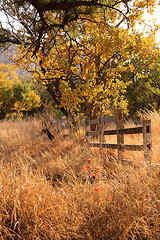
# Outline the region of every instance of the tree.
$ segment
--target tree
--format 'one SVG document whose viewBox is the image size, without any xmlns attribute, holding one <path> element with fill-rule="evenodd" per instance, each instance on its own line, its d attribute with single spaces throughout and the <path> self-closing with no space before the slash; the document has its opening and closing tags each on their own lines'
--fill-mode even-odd
<svg viewBox="0 0 160 240">
<path fill-rule="evenodd" d="M 96 15 L 98 13 L 107 18 L 108 23 L 109 25 L 110 19 L 108 16 L 108 12 L 110 12 L 117 15 L 117 19 L 116 26 L 118 26 L 123 22 L 127 21 L 127 25 L 131 25 L 137 20 L 138 20 L 143 13 L 143 11 L 147 6 L 148 11 L 152 11 L 155 5 L 157 0 L 135 0 L 133 1 L 127 0 L 70 0 L 66 1 L 62 0 L 15 0 L 1 0 L 0 7 L 0 11 L 6 15 L 6 22 L 4 26 L 1 22 L 0 29 L 0 43 L 13 43 L 20 44 L 25 43 L 30 45 L 32 49 L 34 55 L 39 49 L 41 50 L 47 47 L 47 51 L 51 47 L 47 40 L 48 39 L 48 35 L 52 34 L 52 45 L 57 43 L 57 37 L 61 36 L 62 32 L 65 31 L 69 32 L 74 26 L 74 24 L 86 21 L 92 21 L 97 22 Z"/>
<path fill-rule="evenodd" d="M 55 1 L 51 0 L 45 1 L 41 0 L 27 1 L 13 1 L 13 6 L 10 6 L 10 1 L 4 1 L 0 8 L 8 15 L 14 17 L 14 20 L 20 23 L 22 27 L 21 31 L 17 28 L 7 29 L 7 36 L 11 36 L 21 44 L 23 43 L 17 64 L 23 63 L 24 67 L 30 68 L 30 63 L 33 62 L 36 70 L 30 69 L 37 81 L 44 85 L 53 98 L 57 105 L 67 117 L 69 111 L 76 113 L 80 109 L 89 112 L 90 117 L 95 117 L 98 112 L 105 111 L 116 106 L 120 106 L 125 108 L 126 103 L 124 99 L 124 93 L 128 83 L 122 80 L 122 74 L 127 68 L 132 66 L 129 62 L 131 57 L 137 51 L 142 52 L 145 47 L 145 38 L 139 35 L 135 30 L 135 20 L 142 22 L 142 15 L 145 8 L 149 11 L 153 11 L 156 1 L 136 0 L 132 1 L 126 0 L 119 1 L 115 0 L 111 1 L 89 1 Z M 121 27 L 122 23 L 127 23 L 129 28 Z M 6 33 L 6 28 L 1 29 Z M 11 25 L 9 18 L 8 23 Z"/>
<path fill-rule="evenodd" d="M 155 52 L 154 56 L 149 55 L 144 57 L 143 59 L 141 55 L 136 55 L 131 59 L 132 65 L 132 72 L 130 68 L 129 70 L 123 73 L 123 78 L 130 82 L 129 86 L 128 86 L 125 94 L 126 98 L 128 101 L 128 108 L 130 115 L 137 117 L 137 114 L 141 108 L 141 110 L 151 109 L 153 108 L 159 111 L 160 107 L 160 75 L 159 48 L 154 47 L 154 51 Z M 150 42 L 152 42 L 151 40 L 150 38 Z M 145 55 L 144 51 L 143 54 Z"/>
<path fill-rule="evenodd" d="M 37 51 L 36 58 L 32 55 L 32 50 L 22 47 L 20 52 L 19 59 L 15 61 L 19 64 L 21 64 L 23 55 L 26 54 L 26 57 L 23 61 L 24 67 L 30 69 L 37 81 L 46 86 L 47 91 L 50 93 L 57 105 L 67 117 L 69 111 L 73 114 L 79 111 L 83 111 L 88 114 L 90 118 L 96 118 L 98 113 L 105 113 L 116 107 L 120 107 L 126 109 L 127 101 L 124 99 L 126 88 L 131 81 L 130 79 L 124 79 L 124 74 L 128 71 L 132 73 L 133 70 L 142 75 L 146 76 L 140 68 L 142 66 L 146 68 L 151 66 L 159 56 L 159 51 L 154 46 L 155 42 L 153 32 L 148 36 L 144 36 L 133 29 L 126 29 L 118 27 L 111 28 L 107 23 L 105 18 L 102 18 L 101 14 L 97 14 L 95 18 L 102 22 L 99 24 L 94 22 L 79 22 L 68 36 L 68 32 L 63 32 L 62 36 L 58 38 L 57 44 L 51 48 L 49 53 L 46 56 L 41 50 Z M 112 20 L 112 24 L 116 24 L 117 16 L 110 12 L 108 15 L 109 19 Z M 52 34 L 48 36 L 47 41 L 52 43 Z M 136 62 L 134 59 L 139 58 L 139 64 L 136 69 Z M 33 61 L 36 71 L 32 69 L 30 65 Z M 140 63 L 140 61 L 146 63 L 144 64 Z"/>
<path fill-rule="evenodd" d="M 28 113 L 40 107 L 40 97 L 32 90 L 28 84 L 23 83 L 19 80 L 14 68 L 11 64 L 6 65 L 4 64 L 0 64 L 0 119 L 3 119 L 12 115 L 16 116 L 18 112 L 19 113 Z"/>
</svg>

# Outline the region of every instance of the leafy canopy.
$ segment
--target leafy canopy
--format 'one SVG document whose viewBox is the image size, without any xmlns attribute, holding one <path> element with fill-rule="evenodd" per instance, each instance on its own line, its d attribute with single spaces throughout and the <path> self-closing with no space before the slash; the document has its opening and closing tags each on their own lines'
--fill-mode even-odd
<svg viewBox="0 0 160 240">
<path fill-rule="evenodd" d="M 90 0 L 82 1 L 78 0 L 74 1 L 36 0 L 13 0 L 12 6 L 9 0 L 2 1 L 1 8 L 7 16 L 11 16 L 13 20 L 13 24 L 8 17 L 8 29 L 2 26 L 1 30 L 2 34 L 1 37 L 6 36 L 6 38 L 17 41 L 21 46 L 19 54 L 16 60 L 17 64 L 31 71 L 37 81 L 45 86 L 57 105 L 66 116 L 69 112 L 76 113 L 82 111 L 88 112 L 90 117 L 96 116 L 98 112 L 105 112 L 114 107 L 123 107 L 125 110 L 127 104 L 124 95 L 127 87 L 130 82 L 126 81 L 122 78 L 123 73 L 128 69 L 132 72 L 136 70 L 131 61 L 133 57 L 139 55 L 145 61 L 146 56 L 151 55 L 152 60 L 156 59 L 158 52 L 153 46 L 156 25 L 147 38 L 136 31 L 135 25 L 137 20 L 141 24 L 143 21 L 142 17 L 145 9 L 152 13 L 156 4 L 157 0 L 114 0 L 110 1 L 106 0 Z M 16 22 L 19 23 L 18 27 L 12 25 Z M 143 71 L 140 73 L 143 78 Z"/>
<path fill-rule="evenodd" d="M 48 35 L 52 34 L 52 43 L 56 44 L 57 40 L 57 36 L 61 35 L 64 30 L 70 34 L 71 29 L 78 23 L 86 21 L 92 21 L 101 23 L 101 18 L 97 19 L 97 12 L 102 17 L 106 18 L 107 23 L 112 26 L 112 16 L 107 14 L 110 12 L 114 15 L 116 15 L 116 24 L 118 27 L 120 23 L 125 22 L 130 26 L 134 24 L 136 20 L 139 20 L 145 8 L 152 12 L 157 0 L 85 0 L 67 0 L 69 1 L 61 0 L 11 0 L 1 0 L 0 5 L 0 11 L 6 15 L 6 21 L 4 25 L 1 21 L 0 30 L 0 43 L 16 43 L 21 45 L 22 43 L 29 44 L 34 54 L 40 49 L 44 49 L 47 45 L 50 49 L 50 43 L 48 43 Z"/>
<path fill-rule="evenodd" d="M 69 112 L 75 113 L 84 111 L 88 113 L 91 118 L 95 117 L 99 111 L 105 113 L 116 107 L 120 107 L 127 110 L 127 100 L 124 98 L 127 86 L 132 82 L 128 79 L 123 79 L 124 73 L 127 71 L 138 74 L 142 78 L 146 77 L 147 73 L 142 70 L 137 73 L 136 65 L 133 60 L 135 58 L 141 59 L 140 65 L 144 67 L 152 68 L 152 64 L 159 58 L 159 51 L 156 47 L 154 33 L 154 31 L 146 36 L 137 32 L 135 26 L 133 15 L 130 16 L 130 29 L 121 26 L 119 14 L 115 11 L 108 11 L 104 16 L 100 10 L 92 16 L 92 21 L 82 21 L 74 23 L 73 28 L 60 31 L 55 45 L 52 32 L 47 36 L 46 41 L 50 44 L 50 49 L 46 45 L 46 49 L 38 50 L 35 58 L 33 55 L 34 47 L 32 50 L 29 45 L 28 48 L 21 47 L 19 57 L 16 61 L 19 65 L 23 61 L 24 67 L 31 71 L 37 81 L 44 85 L 52 96 L 58 107 Z M 35 69 L 31 68 L 30 62 L 34 63 Z M 50 18 L 52 21 L 52 14 Z M 24 54 L 25 58 L 23 59 Z"/>
</svg>

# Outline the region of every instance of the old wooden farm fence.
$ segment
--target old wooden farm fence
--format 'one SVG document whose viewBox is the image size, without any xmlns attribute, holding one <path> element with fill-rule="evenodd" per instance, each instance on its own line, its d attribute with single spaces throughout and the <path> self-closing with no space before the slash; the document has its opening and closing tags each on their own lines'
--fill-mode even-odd
<svg viewBox="0 0 160 240">
<path fill-rule="evenodd" d="M 152 147 L 152 141 L 151 124 L 151 120 L 142 120 L 142 126 L 131 128 L 124 128 L 123 118 L 122 111 L 121 109 L 117 109 L 113 115 L 104 115 L 106 116 L 101 115 L 96 119 L 90 120 L 86 120 L 85 125 L 85 131 L 86 137 L 88 144 L 88 146 L 95 147 L 107 148 L 116 149 L 118 150 L 118 159 L 121 160 L 123 159 L 123 154 L 124 150 L 137 151 L 144 151 L 144 159 L 147 164 L 151 163 Z M 141 134 L 139 133 L 143 133 L 143 145 L 132 144 L 132 145 L 128 144 L 124 144 L 124 135 L 129 134 Z M 106 135 L 117 135 L 117 143 L 115 144 L 111 144 L 105 143 L 105 139 L 104 136 Z M 105 130 L 104 127 L 106 122 L 115 122 L 116 126 L 116 130 Z M 91 125 L 96 125 L 98 126 L 97 131 L 91 131 L 90 128 Z M 98 142 L 91 142 L 93 136 L 98 136 Z"/>
</svg>

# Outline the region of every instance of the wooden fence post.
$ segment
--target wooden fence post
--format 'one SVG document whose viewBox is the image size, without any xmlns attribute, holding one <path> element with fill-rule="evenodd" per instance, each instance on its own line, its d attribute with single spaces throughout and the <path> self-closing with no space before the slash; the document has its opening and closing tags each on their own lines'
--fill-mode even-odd
<svg viewBox="0 0 160 240">
<path fill-rule="evenodd" d="M 117 139 L 118 155 L 118 160 L 122 160 L 123 156 L 123 154 L 124 150 L 122 150 L 121 145 L 124 144 L 124 135 L 119 133 L 119 129 L 123 129 L 124 128 L 123 121 L 122 109 L 116 109 L 115 113 L 116 115 L 116 125 L 117 135 Z"/>
<path fill-rule="evenodd" d="M 68 116 L 68 132 L 71 136 L 73 132 L 72 131 L 73 128 L 72 123 L 72 115 L 69 111 Z"/>
<path fill-rule="evenodd" d="M 151 124 L 151 120 L 142 120 L 142 126 L 143 136 L 143 140 L 144 156 L 144 161 L 147 163 L 145 164 L 149 164 L 151 163 L 152 153 L 152 139 Z"/>
<path fill-rule="evenodd" d="M 90 124 L 88 124 L 88 119 L 86 119 L 85 122 L 85 137 L 88 143 L 90 143 L 90 138 L 92 137 L 88 136 L 88 134 L 86 133 L 90 132 Z"/>
<path fill-rule="evenodd" d="M 105 143 L 104 132 L 104 122 L 102 120 L 103 116 L 101 113 L 98 117 L 99 122 L 98 120 L 99 124 L 98 122 L 99 134 L 99 143 L 102 148 L 102 144 Z"/>
</svg>

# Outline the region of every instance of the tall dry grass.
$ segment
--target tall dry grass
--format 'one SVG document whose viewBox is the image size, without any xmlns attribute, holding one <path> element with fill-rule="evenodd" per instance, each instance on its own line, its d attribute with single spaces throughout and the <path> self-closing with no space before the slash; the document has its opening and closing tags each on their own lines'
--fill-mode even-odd
<svg viewBox="0 0 160 240">
<path fill-rule="evenodd" d="M 116 156 L 116 152 L 110 151 L 105 152 L 97 149 L 89 149 L 83 140 L 83 134 L 76 134 L 67 139 L 57 135 L 53 141 L 49 140 L 46 135 L 41 134 L 41 123 L 35 119 L 30 120 L 20 120 L 0 123 L 0 232 L 0 239 L 34 239 L 39 240 L 44 239 L 51 240 L 72 239 L 96 240 L 94 239 L 112 240 L 116 239 L 131 240 L 140 239 L 146 240 L 151 239 L 160 240 L 160 169 L 157 167 L 144 166 L 143 153 L 133 152 L 126 152 L 124 158 L 132 160 L 132 165 L 124 165 L 114 159 Z M 148 117 L 152 117 L 153 145 L 153 158 L 151 162 L 160 163 L 159 157 L 160 133 L 160 117 L 158 113 L 148 113 Z M 138 135 L 134 136 L 129 136 L 125 139 L 126 143 L 140 143 L 142 137 Z M 134 125 L 130 120 L 128 126 Z M 110 138 L 109 141 L 115 141 Z"/>
</svg>

